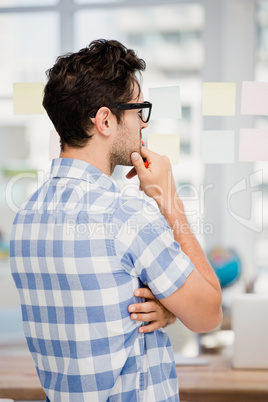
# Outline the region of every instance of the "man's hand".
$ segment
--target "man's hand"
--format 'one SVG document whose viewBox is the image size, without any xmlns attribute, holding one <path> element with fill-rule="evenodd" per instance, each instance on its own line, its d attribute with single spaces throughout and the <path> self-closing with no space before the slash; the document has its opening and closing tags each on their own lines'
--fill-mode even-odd
<svg viewBox="0 0 268 402">
<path fill-rule="evenodd" d="M 140 327 L 139 330 L 140 333 L 147 333 L 152 332 L 160 328 L 163 328 L 175 322 L 176 318 L 174 314 L 167 310 L 155 297 L 151 291 L 147 288 L 139 288 L 134 291 L 134 295 L 137 297 L 142 297 L 148 300 L 144 303 L 139 303 L 130 305 L 128 309 L 131 314 L 130 315 L 131 319 L 138 321 L 149 322 L 149 324 Z"/>
<path fill-rule="evenodd" d="M 162 156 L 149 150 L 143 146 L 141 149 L 141 155 L 135 151 L 131 155 L 132 162 L 134 166 L 128 173 L 126 176 L 129 179 L 137 174 L 140 181 L 140 189 L 144 191 L 146 195 L 154 199 L 156 202 L 162 214 L 165 215 L 166 213 L 171 214 L 174 208 L 180 208 L 178 200 L 174 178 L 172 172 L 172 168 L 169 160 L 166 156 Z M 142 157 L 146 158 L 148 164 L 148 168 L 145 167 Z"/>
<path fill-rule="evenodd" d="M 166 156 L 162 156 L 149 150 L 145 147 L 141 147 L 141 155 L 135 151 L 131 155 L 131 159 L 134 167 L 129 172 L 126 177 L 131 179 L 136 173 L 140 181 L 140 188 L 144 191 L 146 195 L 153 198 L 156 202 L 171 229 L 173 230 L 174 238 L 179 244 L 183 252 L 188 255 L 195 267 L 184 284 L 168 297 L 160 300 L 161 304 L 169 311 L 173 313 L 183 324 L 191 330 L 197 332 L 205 332 L 210 331 L 217 327 L 222 319 L 221 296 L 221 290 L 219 282 L 213 269 L 209 263 L 188 222 L 184 209 L 183 204 L 177 193 L 174 179 L 170 162 Z M 143 157 L 148 161 L 148 168 L 144 167 Z"/>
</svg>

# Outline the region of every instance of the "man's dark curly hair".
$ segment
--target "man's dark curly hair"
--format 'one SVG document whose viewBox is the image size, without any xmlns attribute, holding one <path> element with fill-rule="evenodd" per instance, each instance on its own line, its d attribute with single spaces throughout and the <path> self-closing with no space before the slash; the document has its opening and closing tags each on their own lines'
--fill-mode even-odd
<svg viewBox="0 0 268 402">
<path fill-rule="evenodd" d="M 66 145 L 78 148 L 82 147 L 91 139 L 90 130 L 93 125 L 89 115 L 103 106 L 108 106 L 129 102 L 132 98 L 134 86 L 134 82 L 138 82 L 135 74 L 145 70 L 146 65 L 144 60 L 138 58 L 133 49 L 128 49 L 118 41 L 101 39 L 92 41 L 88 46 L 75 53 L 69 53 L 58 57 L 53 67 L 46 72 L 48 79 L 44 92 L 43 104 L 60 137 L 62 151 Z M 119 124 L 123 111 L 111 108 Z"/>
</svg>

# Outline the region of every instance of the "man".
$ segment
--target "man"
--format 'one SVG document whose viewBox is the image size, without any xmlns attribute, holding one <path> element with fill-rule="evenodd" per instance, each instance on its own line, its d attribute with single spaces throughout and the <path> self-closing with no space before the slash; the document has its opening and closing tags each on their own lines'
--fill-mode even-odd
<svg viewBox="0 0 268 402">
<path fill-rule="evenodd" d="M 165 315 L 165 324 L 175 315 L 191 330 L 201 332 L 215 328 L 221 320 L 221 294 L 218 281 L 188 225 L 182 203 L 177 194 L 169 160 L 141 146 L 142 129 L 148 126 L 151 105 L 144 101 L 137 74 L 145 69 L 145 62 L 117 41 L 95 40 L 85 49 L 60 57 L 49 71 L 43 104 L 61 139 L 61 156 L 52 162 L 50 179 L 35 193 L 19 212 L 14 222 L 11 243 L 11 264 L 14 279 L 20 293 L 25 332 L 29 348 L 33 356 L 41 383 L 49 401 L 179 401 L 178 386 L 173 356 L 169 339 L 162 329 L 155 330 Z M 126 177 L 139 176 L 141 190 L 156 201 L 159 211 L 141 198 L 122 196 L 110 177 L 117 164 L 134 166 Z M 151 302 L 141 303 L 141 296 L 150 298 Z M 148 169 L 144 166 L 142 157 L 147 159 Z M 154 303 L 152 293 L 159 301 Z"/>
</svg>

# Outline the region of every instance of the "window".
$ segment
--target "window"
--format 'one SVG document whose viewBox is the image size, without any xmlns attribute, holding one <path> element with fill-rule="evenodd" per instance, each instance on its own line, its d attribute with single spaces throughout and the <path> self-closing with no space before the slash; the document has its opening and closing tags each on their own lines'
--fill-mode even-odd
<svg viewBox="0 0 268 402">
<path fill-rule="evenodd" d="M 257 273 L 260 275 L 256 285 L 258 290 L 268 289 L 268 251 L 267 247 L 268 239 L 268 216 L 267 212 L 268 198 L 268 166 L 267 162 L 255 162 L 255 171 L 261 171 L 263 176 L 263 182 L 260 188 L 263 195 L 262 199 L 263 205 L 263 228 L 260 234 L 257 236 L 255 244 L 255 253 L 257 269 Z M 258 3 L 257 14 L 257 45 L 255 69 L 255 81 L 268 82 L 268 1 L 261 1 Z M 255 124 L 257 128 L 261 128 L 268 129 L 268 116 L 257 116 L 255 120 Z M 260 204 L 258 208 L 262 208 Z"/>
<path fill-rule="evenodd" d="M 59 40 L 59 16 L 54 12 L 33 12 L 31 13 L 24 13 L 0 14 L 0 21 L 1 33 L 0 40 L 1 54 L 5 56 L 1 58 L 0 73 L 0 97 L 12 97 L 13 82 L 33 82 L 38 81 L 45 82 L 45 71 L 54 61 L 60 51 Z"/>
<path fill-rule="evenodd" d="M 1 0 L 1 8 L 10 7 L 14 7 L 18 6 L 22 7 L 27 6 L 39 6 L 39 7 L 44 5 L 46 6 L 53 5 L 57 4 L 59 0 L 38 0 L 38 4 L 36 0 Z"/>
<path fill-rule="evenodd" d="M 121 7 L 123 0 L 72 0 L 66 1 L 50 0 L 2 0 L 0 10 L 0 50 L 2 55 L 0 69 L 0 137 L 2 149 L 8 150 L 1 160 L 0 185 L 3 195 L 10 176 L 6 176 L 17 169 L 39 169 L 41 181 L 45 179 L 50 165 L 48 154 L 49 130 L 53 127 L 46 115 L 14 116 L 12 106 L 13 82 L 46 82 L 45 71 L 52 66 L 57 56 L 62 52 L 77 50 L 87 45 L 92 40 L 100 37 L 117 39 L 138 51 L 139 56 L 146 60 L 147 68 L 144 79 L 145 87 L 145 98 L 148 87 L 157 86 L 179 85 L 181 89 L 182 117 L 179 121 L 153 121 L 150 129 L 152 133 L 178 133 L 181 137 L 181 161 L 185 168 L 175 171 L 177 182 L 189 186 L 202 180 L 203 172 L 199 159 L 198 144 L 202 125 L 201 118 L 201 75 L 204 62 L 204 46 L 202 36 L 204 25 L 204 7 L 199 4 L 184 4 L 176 5 L 165 2 L 161 5 L 127 7 L 126 3 Z M 8 241 L 14 213 L 7 205 L 5 197 L 0 198 L 0 228 L 2 245 Z M 2 282 L 5 289 L 10 288 L 6 306 L 14 306 L 18 304 L 17 293 L 13 291 L 14 285 L 11 279 L 7 259 L 0 261 L 0 268 L 7 282 Z M 14 202 L 18 205 L 37 184 L 37 180 L 28 179 L 14 188 Z M 12 158 L 8 158 L 8 151 L 12 152 Z M 3 336 L 12 338 L 10 333 Z M 4 321 L 6 316 L 12 317 L 4 312 Z M 21 327 L 16 333 L 20 336 Z M 13 317 L 17 319 L 17 311 Z M 17 147 L 13 147 L 16 140 Z"/>
</svg>

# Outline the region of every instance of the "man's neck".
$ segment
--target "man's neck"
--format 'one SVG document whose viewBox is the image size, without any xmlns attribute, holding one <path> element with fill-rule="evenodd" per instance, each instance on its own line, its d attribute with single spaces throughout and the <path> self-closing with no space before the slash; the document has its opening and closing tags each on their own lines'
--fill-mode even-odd
<svg viewBox="0 0 268 402">
<path fill-rule="evenodd" d="M 111 175 L 110 166 L 108 159 L 102 150 L 102 152 L 97 152 L 95 151 L 94 153 L 89 151 L 88 147 L 78 148 L 65 147 L 65 148 L 60 154 L 60 158 L 68 158 L 80 160 L 84 161 L 99 169 L 101 171 L 108 176 L 110 176 Z"/>
</svg>

